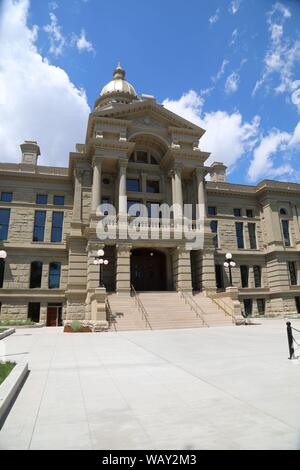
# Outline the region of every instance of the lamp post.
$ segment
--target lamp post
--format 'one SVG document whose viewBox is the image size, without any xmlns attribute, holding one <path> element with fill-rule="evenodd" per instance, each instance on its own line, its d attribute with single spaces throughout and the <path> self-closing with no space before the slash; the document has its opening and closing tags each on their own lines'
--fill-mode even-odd
<svg viewBox="0 0 300 470">
<path fill-rule="evenodd" d="M 102 249 L 98 250 L 97 255 L 93 261 L 94 265 L 99 265 L 100 269 L 99 270 L 99 287 L 104 287 L 103 283 L 102 274 L 102 266 L 105 265 L 105 266 L 109 264 L 109 262 L 107 259 L 103 259 L 104 255 L 104 251 L 105 250 Z"/>
<path fill-rule="evenodd" d="M 232 276 L 232 268 L 236 267 L 236 263 L 233 259 L 233 257 L 231 253 L 227 253 L 225 256 L 225 260 L 226 259 L 224 263 L 225 268 L 229 268 L 229 277 L 230 287 L 233 287 Z"/>
<path fill-rule="evenodd" d="M 5 260 L 7 257 L 7 252 L 3 250 L 0 250 L 0 268 L 1 272 L 0 285 L 1 289 L 3 286 L 4 276 L 4 272 Z"/>
</svg>

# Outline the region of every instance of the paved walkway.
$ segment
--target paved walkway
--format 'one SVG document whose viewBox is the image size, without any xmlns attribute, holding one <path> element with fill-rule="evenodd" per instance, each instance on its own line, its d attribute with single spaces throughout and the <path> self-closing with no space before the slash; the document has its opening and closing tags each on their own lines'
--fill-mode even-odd
<svg viewBox="0 0 300 470">
<path fill-rule="evenodd" d="M 16 334 L 4 340 L 10 358 L 27 358 L 31 372 L 0 432 L 0 449 L 260 449 L 300 449 L 300 362 L 289 361 L 284 320 L 265 320 L 261 326 L 231 327 L 185 330 L 90 334 L 63 334 L 60 328 L 28 329 L 18 330 Z M 300 321 L 294 321 L 294 326 L 300 328 Z"/>
</svg>

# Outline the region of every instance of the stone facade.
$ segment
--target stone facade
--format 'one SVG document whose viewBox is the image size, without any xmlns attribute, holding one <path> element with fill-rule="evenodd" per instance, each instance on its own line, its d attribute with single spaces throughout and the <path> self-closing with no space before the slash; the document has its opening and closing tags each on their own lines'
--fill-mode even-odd
<svg viewBox="0 0 300 470">
<path fill-rule="evenodd" d="M 12 200 L 8 201 L 1 197 L 0 208 L 11 210 L 7 238 L 1 241 L 1 248 L 7 252 L 2 289 L 0 293 L 1 319 L 27 319 L 30 304 L 39 304 L 39 318 L 42 323 L 48 323 L 49 308 L 57 308 L 59 320 L 85 320 L 106 321 L 103 305 L 103 292 L 99 290 L 99 266 L 93 263 L 98 250 L 103 247 L 109 263 L 103 271 L 103 282 L 107 290 L 129 293 L 132 284 L 136 287 L 183 291 L 204 291 L 210 296 L 229 288 L 228 272 L 223 265 L 226 253 L 231 252 L 236 263 L 232 273 L 234 286 L 238 287 L 238 297 L 245 309 L 255 314 L 296 313 L 300 307 L 299 255 L 300 243 L 299 215 L 300 211 L 300 185 L 273 181 L 264 181 L 255 186 L 226 183 L 226 167 L 219 161 L 210 166 L 205 165 L 209 154 L 200 150 L 204 130 L 165 109 L 149 96 L 137 96 L 132 86 L 125 81 L 125 73 L 119 66 L 114 73 L 114 78 L 102 91 L 89 118 L 85 144 L 78 144 L 75 152 L 70 152 L 69 168 L 38 166 L 40 150 L 36 142 L 25 142 L 21 147 L 22 155 L 21 164 L 0 164 L 0 193 L 12 193 Z M 139 239 L 118 236 L 128 219 L 127 201 L 150 204 L 176 204 L 170 226 L 170 237 L 165 239 L 152 235 L 151 230 L 155 225 L 161 235 L 162 221 L 158 219 L 150 224 L 147 215 L 138 228 L 149 238 Z M 190 248 L 185 239 L 176 239 L 176 222 L 184 204 L 204 206 L 204 245 L 199 249 Z M 107 215 L 98 206 L 102 203 L 111 203 L 116 209 L 115 227 L 117 236 L 108 240 L 98 240 L 97 225 Z M 51 242 L 53 212 L 64 212 L 62 241 Z M 35 211 L 46 211 L 43 241 L 33 241 Z M 43 262 L 41 284 L 38 288 L 30 288 L 31 264 L 36 261 Z M 54 262 L 61 266 L 59 287 L 49 288 L 49 265 Z M 237 248 L 237 223 L 243 236 L 243 247 Z M 47 195 L 47 203 L 38 205 L 36 196 Z M 54 196 L 64 196 L 64 205 L 55 205 Z M 155 270 L 163 276 L 155 283 Z M 140 265 L 133 266 L 132 255 Z M 145 259 L 150 260 L 148 265 L 142 265 Z M 242 283 L 241 266 L 245 277 Z"/>
</svg>

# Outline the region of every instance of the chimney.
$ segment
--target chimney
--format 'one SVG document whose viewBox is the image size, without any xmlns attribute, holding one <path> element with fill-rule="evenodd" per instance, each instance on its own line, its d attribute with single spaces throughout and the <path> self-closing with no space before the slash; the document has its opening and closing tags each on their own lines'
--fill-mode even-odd
<svg viewBox="0 0 300 470">
<path fill-rule="evenodd" d="M 226 173 L 227 167 L 223 164 L 219 162 L 214 162 L 211 166 L 210 174 L 211 176 L 211 181 L 216 182 L 226 182 Z"/>
<path fill-rule="evenodd" d="M 37 143 L 36 141 L 25 141 L 24 143 L 20 145 L 21 150 L 22 154 L 22 159 L 21 163 L 24 164 L 36 166 L 37 164 L 38 157 L 40 154 L 40 148 Z"/>
</svg>

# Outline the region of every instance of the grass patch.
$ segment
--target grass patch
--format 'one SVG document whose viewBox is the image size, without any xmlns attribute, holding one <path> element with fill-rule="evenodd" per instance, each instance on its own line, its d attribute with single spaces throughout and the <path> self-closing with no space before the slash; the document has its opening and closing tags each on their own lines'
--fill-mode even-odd
<svg viewBox="0 0 300 470">
<path fill-rule="evenodd" d="M 23 326 L 32 325 L 36 324 L 32 321 L 30 320 L 4 320 L 0 321 L 0 329 L 1 327 L 12 326 Z"/>
<path fill-rule="evenodd" d="M 6 331 L 8 329 L 6 328 L 1 328 L 0 326 L 0 333 L 2 333 Z"/>
<path fill-rule="evenodd" d="M 16 365 L 14 362 L 0 362 L 0 385 L 6 378 Z"/>
</svg>

